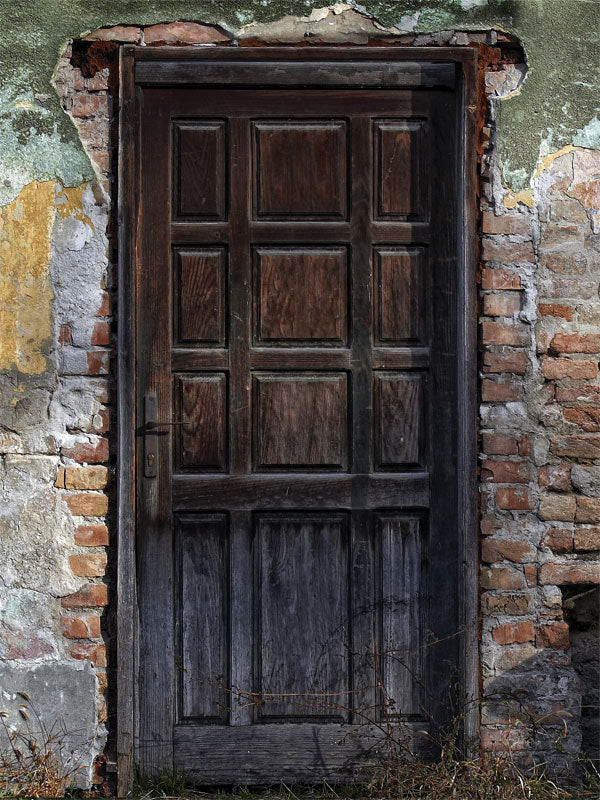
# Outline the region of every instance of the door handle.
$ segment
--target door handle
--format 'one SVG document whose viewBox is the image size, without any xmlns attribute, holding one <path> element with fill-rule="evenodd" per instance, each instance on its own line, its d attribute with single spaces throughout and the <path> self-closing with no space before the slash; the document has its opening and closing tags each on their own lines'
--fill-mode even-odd
<svg viewBox="0 0 600 800">
<path fill-rule="evenodd" d="M 161 421 L 157 420 L 158 412 L 157 394 L 151 392 L 144 395 L 144 406 L 143 410 L 144 422 L 143 428 L 144 444 L 144 477 L 149 478 L 156 477 L 158 472 L 157 468 L 158 450 L 158 436 L 165 433 L 165 431 L 159 431 L 160 428 L 177 426 L 189 424 L 188 422 L 180 421 L 173 422 Z"/>
<path fill-rule="evenodd" d="M 155 421 L 146 421 L 145 426 L 145 430 L 153 430 L 157 428 L 168 426 L 172 426 L 187 425 L 191 423 L 184 421 L 169 422 L 165 421 L 163 422 Z"/>
</svg>

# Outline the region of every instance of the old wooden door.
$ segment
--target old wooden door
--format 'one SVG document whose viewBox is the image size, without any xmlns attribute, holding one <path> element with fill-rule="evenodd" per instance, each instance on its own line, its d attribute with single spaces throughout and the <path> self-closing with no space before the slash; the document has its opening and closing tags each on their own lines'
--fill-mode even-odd
<svg viewBox="0 0 600 800">
<path fill-rule="evenodd" d="M 440 715 L 457 660 L 457 344 L 458 186 L 457 101 L 454 64 L 389 61 L 376 54 L 341 55 L 337 61 L 300 53 L 279 64 L 270 55 L 216 55 L 211 59 L 148 51 L 136 65 L 138 122 L 137 333 L 138 494 L 137 559 L 139 619 L 137 758 L 146 769 L 175 765 L 203 784 L 340 778 L 378 750 L 384 720 L 406 732 L 429 727 Z"/>
</svg>

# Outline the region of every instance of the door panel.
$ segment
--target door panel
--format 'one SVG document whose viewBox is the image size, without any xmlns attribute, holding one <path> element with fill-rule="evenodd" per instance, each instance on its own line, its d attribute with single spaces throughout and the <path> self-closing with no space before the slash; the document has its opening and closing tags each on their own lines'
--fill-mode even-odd
<svg viewBox="0 0 600 800">
<path fill-rule="evenodd" d="M 448 665 L 457 662 L 456 538 L 457 244 L 456 196 L 457 188 L 456 97 L 443 70 L 445 88 L 377 88 L 326 86 L 315 88 L 197 85 L 140 88 L 140 215 L 138 268 L 138 410 L 141 418 L 145 393 L 158 396 L 158 421 L 156 477 L 139 478 L 137 559 L 140 620 L 138 760 L 150 771 L 175 765 L 203 783 L 338 780 L 375 758 L 382 743 L 380 722 L 389 718 L 409 732 L 444 721 L 442 699 L 453 677 Z M 143 475 L 144 447 L 139 446 L 138 475 Z"/>
</svg>

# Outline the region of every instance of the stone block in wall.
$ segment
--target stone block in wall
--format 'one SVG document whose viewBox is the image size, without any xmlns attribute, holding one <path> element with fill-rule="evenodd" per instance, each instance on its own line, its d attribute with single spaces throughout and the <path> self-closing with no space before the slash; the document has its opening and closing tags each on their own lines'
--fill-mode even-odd
<svg viewBox="0 0 600 800">
<path fill-rule="evenodd" d="M 42 720 L 46 731 L 56 735 L 50 746 L 61 763 L 66 785 L 72 784 L 82 787 L 89 786 L 93 761 L 103 745 L 105 737 L 103 728 L 97 725 L 95 710 L 97 687 L 94 670 L 89 663 L 69 661 L 50 661 L 42 663 L 19 665 L 0 662 L 0 685 L 2 689 L 2 708 L 8 715 L 5 719 L 6 725 L 21 730 L 30 729 L 29 737 L 41 745 L 46 737 L 36 721 L 37 715 Z M 29 719 L 26 726 L 19 712 L 19 706 L 29 707 Z M 5 729 L 0 727 L 0 750 L 5 751 L 7 743 Z M 31 699 L 26 702 L 20 693 L 24 693 Z"/>
</svg>

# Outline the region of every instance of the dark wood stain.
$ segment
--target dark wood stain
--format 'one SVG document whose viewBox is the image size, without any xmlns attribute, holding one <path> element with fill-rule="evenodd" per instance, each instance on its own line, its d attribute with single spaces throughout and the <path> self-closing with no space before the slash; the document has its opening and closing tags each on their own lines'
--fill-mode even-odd
<svg viewBox="0 0 600 800">
<path fill-rule="evenodd" d="M 254 123 L 255 143 L 255 212 L 258 217 L 304 217 L 347 218 L 347 168 L 346 123 L 342 120 L 326 121 L 291 121 L 284 124 L 272 122 Z"/>
<path fill-rule="evenodd" d="M 180 468 L 200 468 L 206 471 L 226 471 L 227 465 L 228 424 L 227 413 L 227 376 L 223 374 L 213 374 L 205 373 L 201 375 L 180 377 L 178 382 L 180 419 L 184 424 L 176 426 L 175 435 L 179 440 Z"/>
<path fill-rule="evenodd" d="M 255 293 L 255 312 L 258 341 L 275 343 L 302 342 L 345 344 L 347 337 L 347 254 L 344 248 L 312 248 L 283 250 L 277 249 L 257 248 L 255 255 L 256 266 Z"/>
<path fill-rule="evenodd" d="M 177 338 L 180 343 L 194 342 L 221 345 L 225 345 L 226 257 L 225 247 L 191 251 L 177 250 L 175 255 L 177 262 L 178 272 L 175 288 L 178 301 L 176 309 L 177 327 Z"/>
<path fill-rule="evenodd" d="M 157 393 L 160 420 L 188 423 L 159 438 L 158 478 L 137 478 L 137 526 L 139 763 L 151 773 L 175 765 L 203 783 L 338 779 L 359 762 L 368 762 L 378 732 L 358 710 L 364 704 L 382 719 L 373 646 L 377 646 L 394 717 L 419 730 L 445 720 L 441 701 L 450 679 L 449 663 L 457 663 L 458 595 L 457 437 L 459 340 L 458 309 L 458 94 L 454 90 L 456 69 L 443 58 L 466 61 L 461 51 L 411 51 L 412 67 L 384 48 L 335 48 L 335 59 L 322 47 L 284 57 L 280 47 L 247 54 L 215 48 L 213 56 L 147 48 L 139 56 L 139 229 L 137 233 L 137 409 L 147 391 Z M 434 648 L 422 648 L 425 629 L 444 642 Z M 269 696 L 257 707 L 242 700 L 247 691 Z M 171 169 L 173 193 L 156 191 Z M 300 696 L 327 693 L 336 701 Z"/>
<path fill-rule="evenodd" d="M 189 217 L 223 219 L 226 213 L 227 184 L 226 177 L 226 120 L 205 120 L 192 123 L 176 123 L 173 130 L 175 141 L 175 155 L 176 159 L 174 173 L 175 208 L 178 217 Z"/>
<path fill-rule="evenodd" d="M 331 373 L 323 376 L 297 373 L 292 375 L 257 375 L 254 380 L 254 400 L 256 411 L 254 435 L 257 468 L 300 468 L 306 470 L 317 468 L 345 468 L 348 464 L 347 441 L 347 375 Z"/>
</svg>

